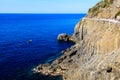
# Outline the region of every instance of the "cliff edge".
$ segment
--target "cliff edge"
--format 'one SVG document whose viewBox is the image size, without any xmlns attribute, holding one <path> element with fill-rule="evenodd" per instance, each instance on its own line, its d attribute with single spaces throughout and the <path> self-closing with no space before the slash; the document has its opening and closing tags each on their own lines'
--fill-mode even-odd
<svg viewBox="0 0 120 80">
<path fill-rule="evenodd" d="M 76 43 L 72 47 L 67 49 L 64 52 L 63 50 L 63 55 L 59 58 L 55 60 L 52 64 L 41 64 L 35 68 L 34 69 L 35 72 L 38 73 L 42 73 L 46 75 L 61 75 L 63 76 L 63 80 L 120 80 L 120 0 L 102 0 L 102 1 L 96 4 L 93 8 L 89 9 L 88 14 L 76 25 L 74 35 L 73 33 L 72 40 Z"/>
</svg>

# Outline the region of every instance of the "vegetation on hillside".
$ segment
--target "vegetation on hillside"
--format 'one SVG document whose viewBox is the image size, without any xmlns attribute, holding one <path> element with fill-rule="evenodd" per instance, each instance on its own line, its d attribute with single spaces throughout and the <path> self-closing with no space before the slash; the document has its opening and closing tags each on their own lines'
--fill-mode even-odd
<svg viewBox="0 0 120 80">
<path fill-rule="evenodd" d="M 99 12 L 99 9 L 102 8 L 106 8 L 110 6 L 113 2 L 113 0 L 104 0 L 96 4 L 96 6 L 92 7 L 94 8 L 89 9 L 89 13 L 91 13 L 96 16 Z"/>
</svg>

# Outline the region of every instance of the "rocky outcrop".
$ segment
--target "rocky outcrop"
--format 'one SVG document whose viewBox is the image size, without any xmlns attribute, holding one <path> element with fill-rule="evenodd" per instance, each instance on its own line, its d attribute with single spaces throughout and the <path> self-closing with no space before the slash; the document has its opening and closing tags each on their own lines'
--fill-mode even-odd
<svg viewBox="0 0 120 80">
<path fill-rule="evenodd" d="M 60 41 L 72 41 L 72 36 L 68 35 L 64 33 L 63 34 L 59 34 L 57 38 L 59 42 Z"/>
<path fill-rule="evenodd" d="M 113 18 L 116 19 L 116 16 L 118 16 L 118 12 L 120 12 L 120 1 L 118 0 L 103 0 L 94 7 L 89 10 L 88 15 L 84 18 L 76 25 L 74 34 L 73 34 L 72 38 L 77 43 L 70 48 L 69 48 L 64 51 L 63 50 L 63 55 L 59 58 L 55 60 L 52 64 L 41 64 L 34 69 L 35 72 L 38 73 L 42 73 L 46 75 L 61 75 L 63 76 L 63 80 L 120 80 L 120 22 L 115 20 L 112 20 Z"/>
</svg>

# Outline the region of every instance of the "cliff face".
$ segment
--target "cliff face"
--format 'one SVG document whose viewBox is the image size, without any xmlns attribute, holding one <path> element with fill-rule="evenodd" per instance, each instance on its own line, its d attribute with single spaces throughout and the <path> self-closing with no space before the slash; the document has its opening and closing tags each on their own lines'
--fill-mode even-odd
<svg viewBox="0 0 120 80">
<path fill-rule="evenodd" d="M 90 17 L 94 18 L 92 17 L 101 18 L 108 18 L 106 19 L 112 18 L 110 19 L 115 18 L 119 15 L 117 14 L 120 14 L 120 0 L 102 0 L 100 3 L 96 4 L 93 8 L 89 9 L 88 15 L 86 16 Z"/>
<path fill-rule="evenodd" d="M 64 51 L 63 50 L 63 54 L 59 59 L 55 60 L 52 64 L 46 64 L 40 65 L 33 70 L 38 73 L 41 72 L 46 75 L 62 75 L 64 80 L 120 80 L 120 23 L 118 18 L 120 14 L 120 0 L 103 0 L 95 6 L 89 10 L 88 15 L 84 18 L 76 25 L 74 35 L 73 33 L 72 40 L 76 42 L 76 44 L 70 48 L 69 48 Z"/>
</svg>

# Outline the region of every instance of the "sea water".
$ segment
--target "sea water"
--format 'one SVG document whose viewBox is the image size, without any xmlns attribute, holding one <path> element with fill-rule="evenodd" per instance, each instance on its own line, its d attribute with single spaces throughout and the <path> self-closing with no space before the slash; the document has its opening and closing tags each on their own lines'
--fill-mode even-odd
<svg viewBox="0 0 120 80">
<path fill-rule="evenodd" d="M 36 75 L 32 74 L 32 69 L 38 65 L 44 63 L 52 61 L 61 55 L 61 51 L 73 45 L 73 43 L 63 42 L 58 42 L 57 39 L 58 34 L 62 33 L 66 33 L 72 35 L 73 31 L 74 33 L 74 28 L 78 21 L 86 15 L 84 14 L 0 14 L 0 80 L 56 80 L 61 78 L 59 76 L 59 78 L 48 76 L 41 76 L 40 74 Z"/>
</svg>

